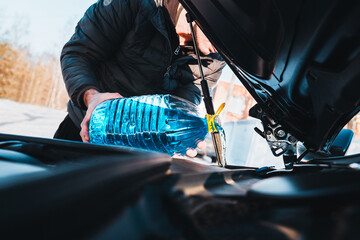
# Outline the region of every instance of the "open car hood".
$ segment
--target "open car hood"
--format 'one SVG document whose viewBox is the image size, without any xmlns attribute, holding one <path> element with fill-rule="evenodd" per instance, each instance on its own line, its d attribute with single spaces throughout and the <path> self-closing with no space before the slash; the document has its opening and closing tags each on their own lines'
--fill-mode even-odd
<svg viewBox="0 0 360 240">
<path fill-rule="evenodd" d="M 360 2 L 353 0 L 318 0 L 314 1 L 260 0 L 248 1 L 226 0 L 179 0 L 184 8 L 191 14 L 195 21 L 214 45 L 240 80 L 258 103 L 252 114 L 263 120 L 264 116 L 271 118 L 270 123 L 279 123 L 283 129 L 305 145 L 311 151 L 328 151 L 336 136 L 345 124 L 359 111 L 360 90 Z"/>
</svg>

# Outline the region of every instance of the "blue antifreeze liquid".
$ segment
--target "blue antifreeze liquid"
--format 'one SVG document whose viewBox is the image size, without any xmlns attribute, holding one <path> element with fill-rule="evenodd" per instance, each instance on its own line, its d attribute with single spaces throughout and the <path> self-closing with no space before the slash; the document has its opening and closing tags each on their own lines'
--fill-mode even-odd
<svg viewBox="0 0 360 240">
<path fill-rule="evenodd" d="M 112 99 L 99 104 L 93 111 L 89 126 L 90 143 L 107 144 L 129 146 L 163 152 L 173 155 L 174 153 L 185 154 L 189 148 L 195 148 L 200 141 L 204 140 L 208 132 L 208 129 L 206 120 L 197 116 L 196 106 L 189 102 L 180 98 L 169 95 L 150 95 L 138 97 Z"/>
</svg>

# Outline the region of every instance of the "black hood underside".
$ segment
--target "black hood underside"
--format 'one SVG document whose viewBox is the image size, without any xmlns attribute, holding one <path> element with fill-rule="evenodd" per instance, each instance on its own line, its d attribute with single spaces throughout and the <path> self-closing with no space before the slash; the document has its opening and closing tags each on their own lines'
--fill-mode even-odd
<svg viewBox="0 0 360 240">
<path fill-rule="evenodd" d="M 222 55 L 239 79 L 263 109 L 299 140 L 304 142 L 305 146 L 312 151 L 328 151 L 331 144 L 342 127 L 359 111 L 360 90 L 360 2 L 353 0 L 298 0 L 294 1 L 280 0 L 257 0 L 251 1 L 221 0 L 180 0 L 185 9 L 192 15 L 199 26 Z"/>
</svg>

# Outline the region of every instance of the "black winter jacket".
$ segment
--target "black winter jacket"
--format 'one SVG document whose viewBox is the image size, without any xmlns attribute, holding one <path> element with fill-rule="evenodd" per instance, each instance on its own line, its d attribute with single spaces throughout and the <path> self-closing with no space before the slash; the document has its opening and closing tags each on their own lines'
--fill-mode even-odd
<svg viewBox="0 0 360 240">
<path fill-rule="evenodd" d="M 198 78 L 196 71 L 197 67 L 194 56 L 177 56 L 178 49 L 174 44 L 174 39 L 171 40 L 167 26 L 164 7 L 156 7 L 154 0 L 119 0 L 105 1 L 101 0 L 91 6 L 77 25 L 75 33 L 65 45 L 61 55 L 61 63 L 62 71 L 67 90 L 71 99 L 69 109 L 70 117 L 74 120 L 71 113 L 77 107 L 85 109 L 82 99 L 83 94 L 87 89 L 94 88 L 101 92 L 117 92 L 126 97 L 149 94 L 164 93 L 169 93 L 180 96 L 197 104 L 200 102 L 200 91 L 192 82 Z M 224 64 L 217 55 L 204 57 L 207 79 L 217 82 Z M 178 46 L 178 38 L 176 42 Z"/>
</svg>

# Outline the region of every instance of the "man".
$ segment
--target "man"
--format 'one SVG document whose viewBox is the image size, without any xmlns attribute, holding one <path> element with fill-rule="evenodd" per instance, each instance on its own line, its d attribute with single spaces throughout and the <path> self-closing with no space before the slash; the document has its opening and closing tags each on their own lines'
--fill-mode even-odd
<svg viewBox="0 0 360 240">
<path fill-rule="evenodd" d="M 92 112 L 98 104 L 108 99 L 150 94 L 169 93 L 184 98 L 198 105 L 201 100 L 201 91 L 195 86 L 194 81 L 200 78 L 192 48 L 184 46 L 189 43 L 190 32 L 186 26 L 185 13 L 177 0 L 100 0 L 89 8 L 78 24 L 75 33 L 70 40 L 64 47 L 61 56 L 61 65 L 65 84 L 71 100 L 68 104 L 68 115 L 60 125 L 54 137 L 55 138 L 89 142 L 88 126 Z M 208 81 L 216 82 L 220 75 L 224 64 L 220 57 L 211 44 L 197 28 L 196 35 L 199 41 L 199 49 L 205 54 L 202 59 Z"/>
</svg>

